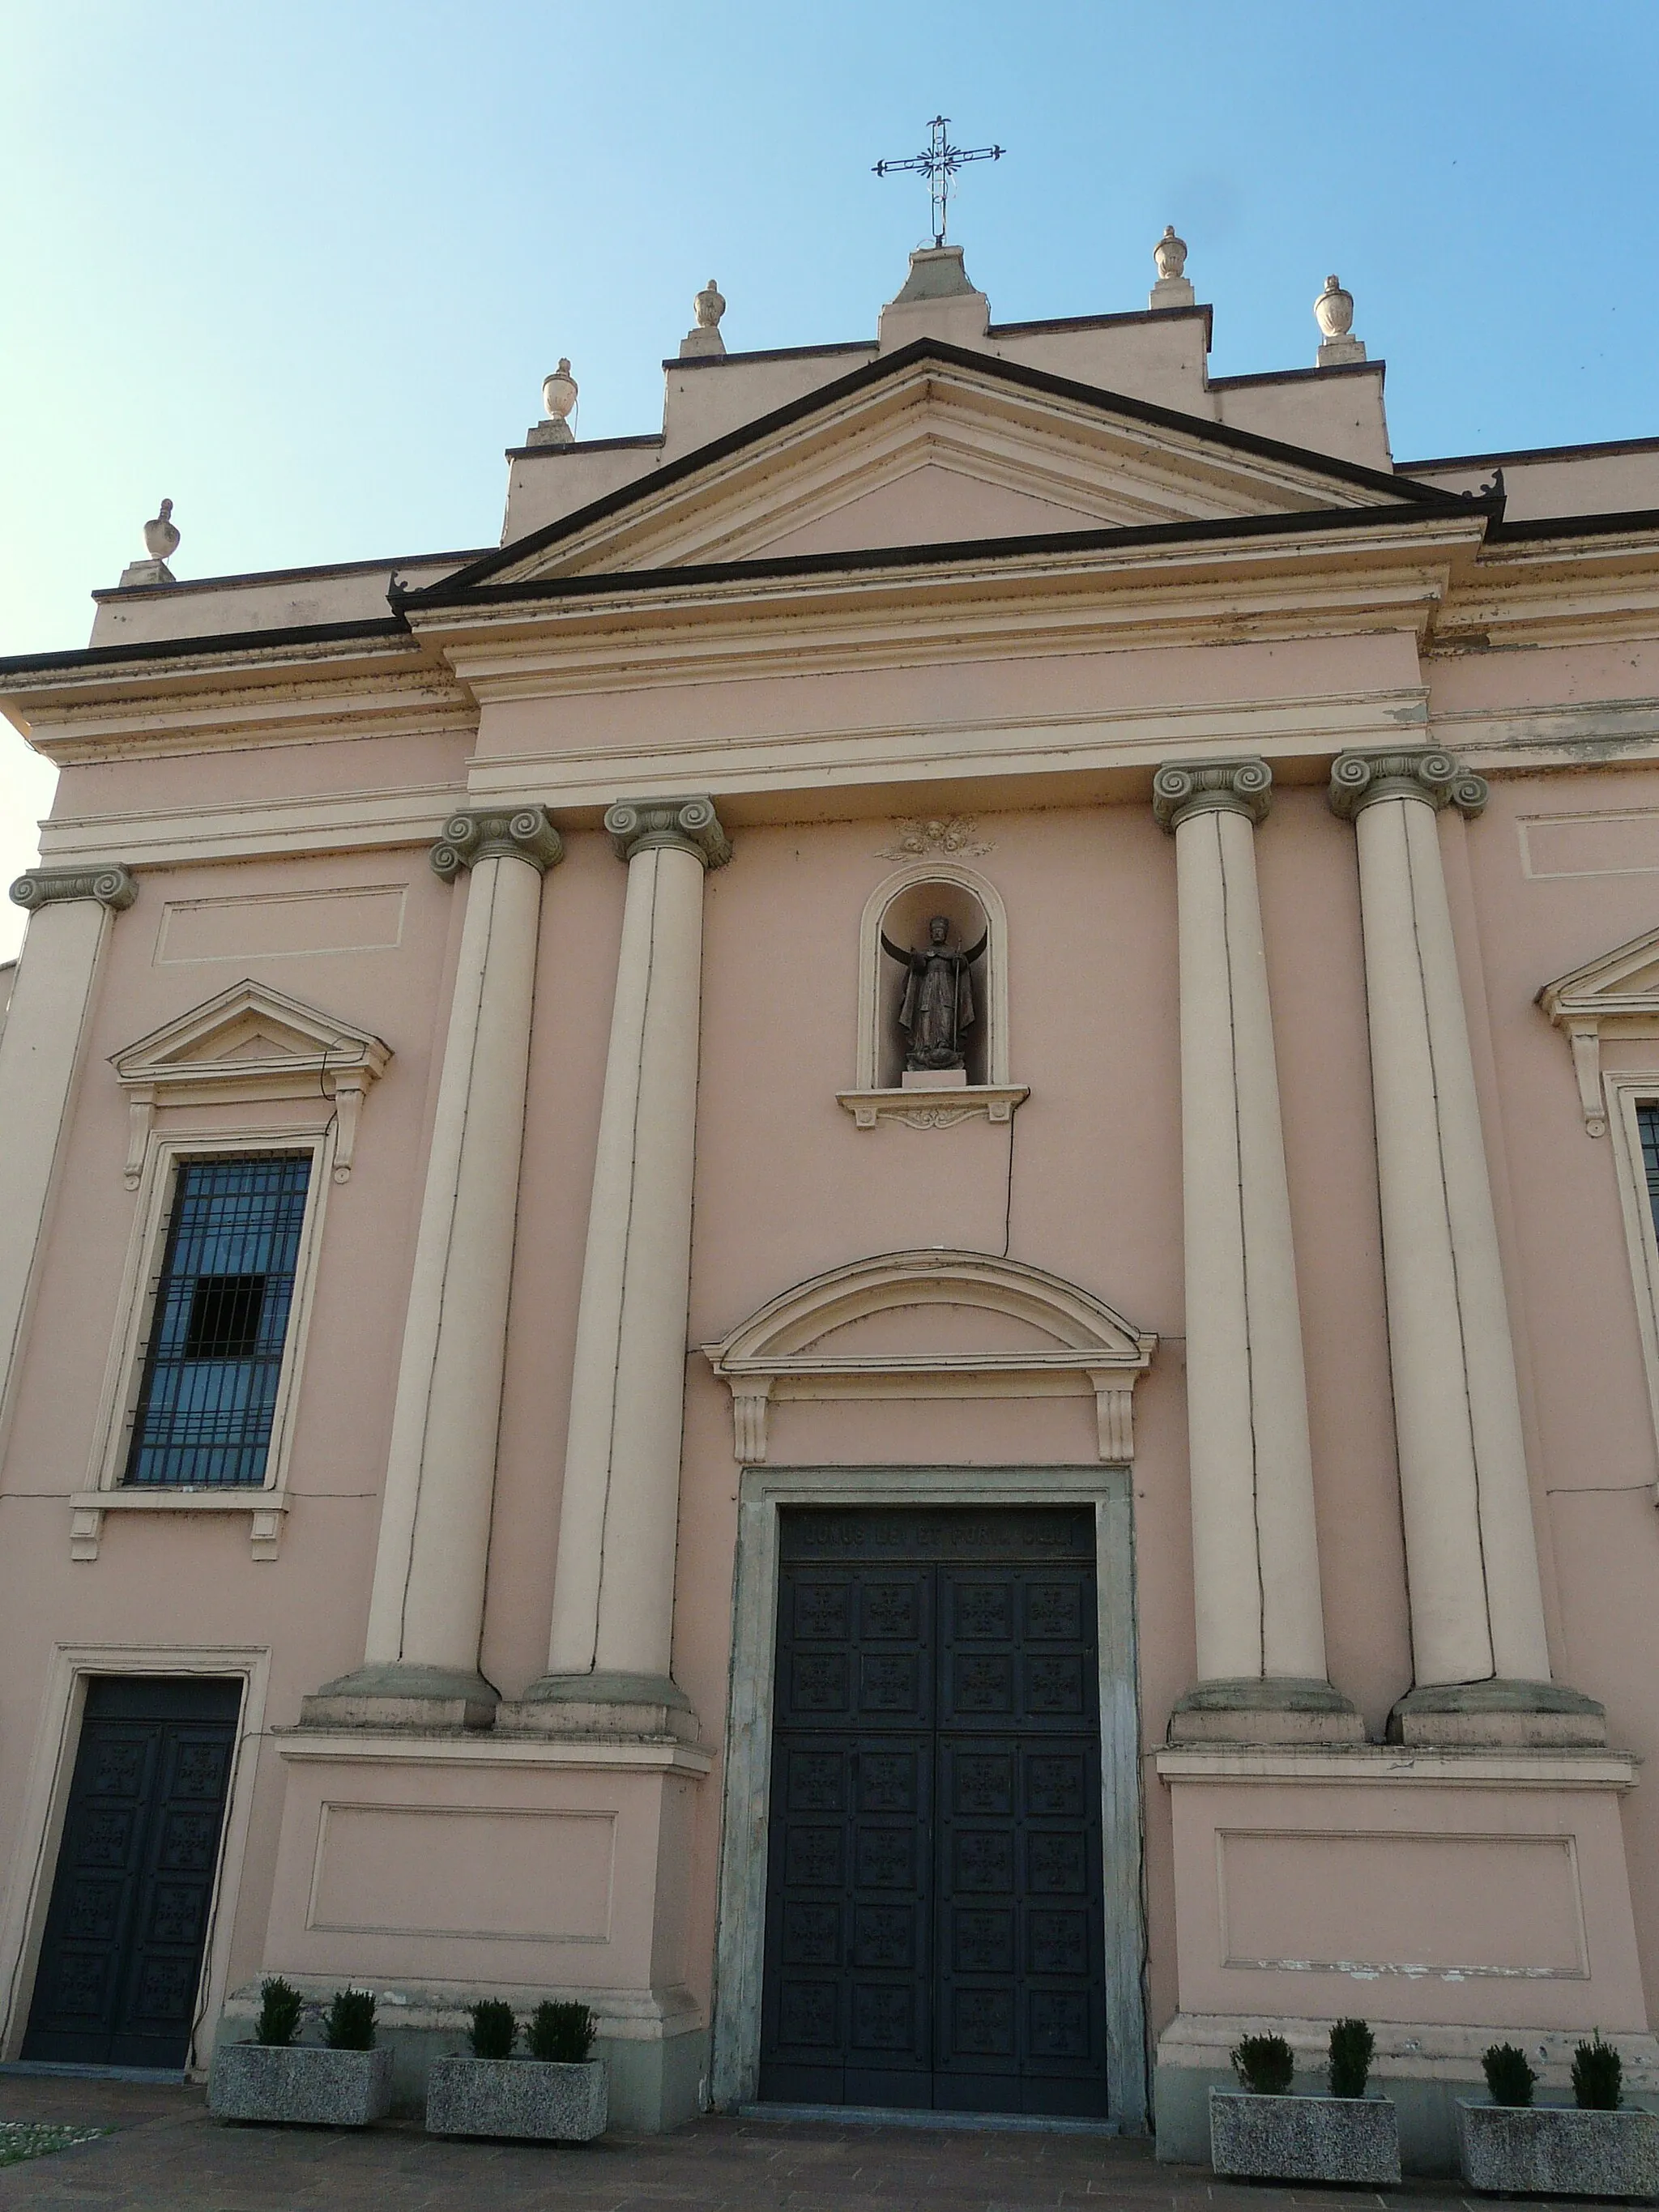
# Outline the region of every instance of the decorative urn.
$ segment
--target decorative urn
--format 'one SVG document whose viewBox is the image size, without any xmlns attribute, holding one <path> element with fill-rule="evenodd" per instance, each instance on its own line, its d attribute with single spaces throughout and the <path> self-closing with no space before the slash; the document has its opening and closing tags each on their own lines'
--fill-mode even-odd
<svg viewBox="0 0 1659 2212">
<path fill-rule="evenodd" d="M 569 357 L 561 357 L 555 372 L 545 379 L 543 385 L 543 404 L 549 420 L 564 424 L 577 402 L 579 387 L 570 373 Z"/>
<path fill-rule="evenodd" d="M 1334 273 L 1328 276 L 1323 291 L 1314 303 L 1314 313 L 1322 337 L 1327 341 L 1347 337 L 1352 331 L 1354 307 L 1353 295 L 1341 286 L 1338 276 Z"/>
<path fill-rule="evenodd" d="M 1187 242 L 1177 235 L 1173 226 L 1170 224 L 1152 250 L 1158 278 L 1162 282 L 1182 277 L 1188 251 Z"/>
</svg>

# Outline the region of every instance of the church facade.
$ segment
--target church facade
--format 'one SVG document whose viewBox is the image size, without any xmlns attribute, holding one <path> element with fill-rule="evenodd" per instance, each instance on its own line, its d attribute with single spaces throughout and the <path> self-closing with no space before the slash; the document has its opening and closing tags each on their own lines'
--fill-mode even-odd
<svg viewBox="0 0 1659 2212">
<path fill-rule="evenodd" d="M 1367 2017 L 1415 2165 L 1448 2164 L 1451 2106 L 1493 2039 L 1523 2043 L 1550 2082 L 1595 2027 L 1658 2087 L 1659 1803 L 1648 1780 L 1659 1653 L 1659 441 L 1395 464 L 1382 387 L 1333 278 L 1315 368 L 1211 379 L 1209 327 L 1170 235 L 1146 312 L 999 325 L 952 246 L 921 250 L 871 343 L 730 353 L 712 284 L 667 378 L 660 434 L 578 441 L 568 362 L 510 468 L 503 541 L 491 550 L 181 583 L 156 551 L 98 599 L 92 646 L 0 665 L 0 704 L 61 773 L 0 1048 L 0 1977 L 5 2058 L 197 2069 L 250 2021 L 262 1978 L 373 1989 L 406 2100 L 480 1996 L 582 1997 L 596 2014 L 616 2120 L 647 2129 L 748 2105 L 1017 2112 L 1153 2127 L 1167 2156 L 1206 2155 L 1206 2096 L 1244 2029 L 1278 2026 L 1316 2071 L 1331 2020 Z"/>
</svg>

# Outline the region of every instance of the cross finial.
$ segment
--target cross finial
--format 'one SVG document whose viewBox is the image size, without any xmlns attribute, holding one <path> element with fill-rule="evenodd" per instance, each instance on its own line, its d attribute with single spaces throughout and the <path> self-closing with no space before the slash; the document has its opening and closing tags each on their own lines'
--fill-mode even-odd
<svg viewBox="0 0 1659 2212">
<path fill-rule="evenodd" d="M 883 159 L 873 165 L 873 173 L 879 177 L 896 173 L 913 173 L 926 176 L 929 181 L 934 246 L 940 247 L 945 244 L 951 182 L 963 164 L 972 161 L 1000 159 L 1006 150 L 1000 144 L 976 149 L 963 149 L 948 143 L 949 119 L 939 114 L 929 122 L 929 144 L 921 154 L 905 160 Z"/>
</svg>

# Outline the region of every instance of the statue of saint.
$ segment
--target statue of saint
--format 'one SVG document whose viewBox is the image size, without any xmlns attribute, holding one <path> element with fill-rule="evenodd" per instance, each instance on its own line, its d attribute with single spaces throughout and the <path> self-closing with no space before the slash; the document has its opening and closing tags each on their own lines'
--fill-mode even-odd
<svg viewBox="0 0 1659 2212">
<path fill-rule="evenodd" d="M 928 923 L 928 945 L 917 951 L 904 951 L 881 934 L 882 951 L 908 970 L 897 1020 L 907 1038 L 906 1072 L 953 1070 L 965 1067 L 964 1036 L 976 1018 L 969 970 L 985 952 L 989 931 L 970 950 L 951 949 L 948 944 L 950 927 L 947 917 L 936 915 Z"/>
</svg>

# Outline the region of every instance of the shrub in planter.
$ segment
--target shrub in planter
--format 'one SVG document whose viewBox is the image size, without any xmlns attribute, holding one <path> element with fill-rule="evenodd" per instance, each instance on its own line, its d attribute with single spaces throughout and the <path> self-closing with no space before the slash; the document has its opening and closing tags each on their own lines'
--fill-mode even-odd
<svg viewBox="0 0 1659 2212">
<path fill-rule="evenodd" d="M 1522 2050 L 1510 2044 L 1490 2045 L 1482 2056 L 1482 2067 L 1492 2105 L 1519 2109 L 1531 2106 L 1537 2075 Z"/>
<path fill-rule="evenodd" d="M 1346 2019 L 1334 2023 L 1330 2031 L 1328 2075 L 1328 2093 L 1333 2099 L 1364 2099 L 1375 2046 L 1374 2034 L 1362 2020 Z"/>
<path fill-rule="evenodd" d="M 596 2023 L 589 2008 L 580 2002 L 544 2000 L 538 2007 L 529 2026 L 527 2039 L 532 2057 L 541 2063 L 580 2064 L 588 2062 L 596 2033 Z"/>
<path fill-rule="evenodd" d="M 1582 2110 L 1617 2111 L 1622 2104 L 1622 2059 L 1617 2050 L 1602 2040 L 1598 2028 L 1591 2040 L 1580 2042 L 1576 2049 L 1571 2075 L 1577 2105 Z"/>
<path fill-rule="evenodd" d="M 264 1980 L 261 1985 L 261 2007 L 252 2042 L 265 2047 L 287 2047 L 293 2045 L 303 2009 L 303 1995 L 279 1976 Z"/>
<path fill-rule="evenodd" d="M 1364 2021 L 1345 2021 L 1332 2026 L 1328 2061 L 1329 2096 L 1299 2096 L 1292 2094 L 1295 2058 L 1284 2038 L 1273 2034 L 1243 2038 L 1231 2056 L 1244 2091 L 1210 2091 L 1211 2160 L 1217 2173 L 1261 2179 L 1360 2183 L 1376 2186 L 1397 2185 L 1401 2177 L 1396 2112 L 1390 2100 L 1364 2094 L 1375 2039 Z"/>
<path fill-rule="evenodd" d="M 262 1985 L 262 2002 L 255 2040 L 240 2043 L 220 2042 L 214 2053 L 209 2087 L 209 2109 L 221 2118 L 361 2128 L 386 2115 L 391 2104 L 392 2055 L 389 2049 L 374 2047 L 374 1999 L 372 1993 L 349 1990 L 335 1993 L 325 2023 L 326 2046 L 301 2045 L 293 2040 L 303 2004 L 301 1996 L 277 1977 Z"/>
<path fill-rule="evenodd" d="M 470 2039 L 473 2057 L 478 2060 L 503 2061 L 510 2058 L 517 2035 L 517 2024 L 511 2005 L 503 2000 L 482 2000 L 472 2006 Z"/>
<path fill-rule="evenodd" d="M 1280 2095 L 1291 2093 L 1294 2075 L 1294 2057 L 1287 2041 L 1278 2034 L 1245 2035 L 1231 2053 L 1231 2064 L 1247 2092 L 1255 2095 Z"/>
<path fill-rule="evenodd" d="M 425 2125 L 429 2134 L 586 2142 L 603 2133 L 608 2119 L 605 2066 L 590 2057 L 596 2026 L 586 2005 L 546 1999 L 537 2008 L 528 2030 L 529 2057 L 512 2057 L 519 2027 L 511 2007 L 503 2000 L 483 2000 L 473 2007 L 470 2038 L 473 2056 L 439 2058 L 428 2069 Z"/>
<path fill-rule="evenodd" d="M 1599 2032 L 1577 2047 L 1572 2069 L 1575 2106 L 1533 2103 L 1535 2074 L 1515 2046 L 1493 2046 L 1482 2058 L 1492 2103 L 1459 2100 L 1456 2116 L 1461 2172 L 1472 2189 L 1492 2193 L 1645 2198 L 1659 2196 L 1659 2114 L 1622 2107 L 1622 2063 L 1618 2052 L 1601 2040 Z"/>
</svg>

